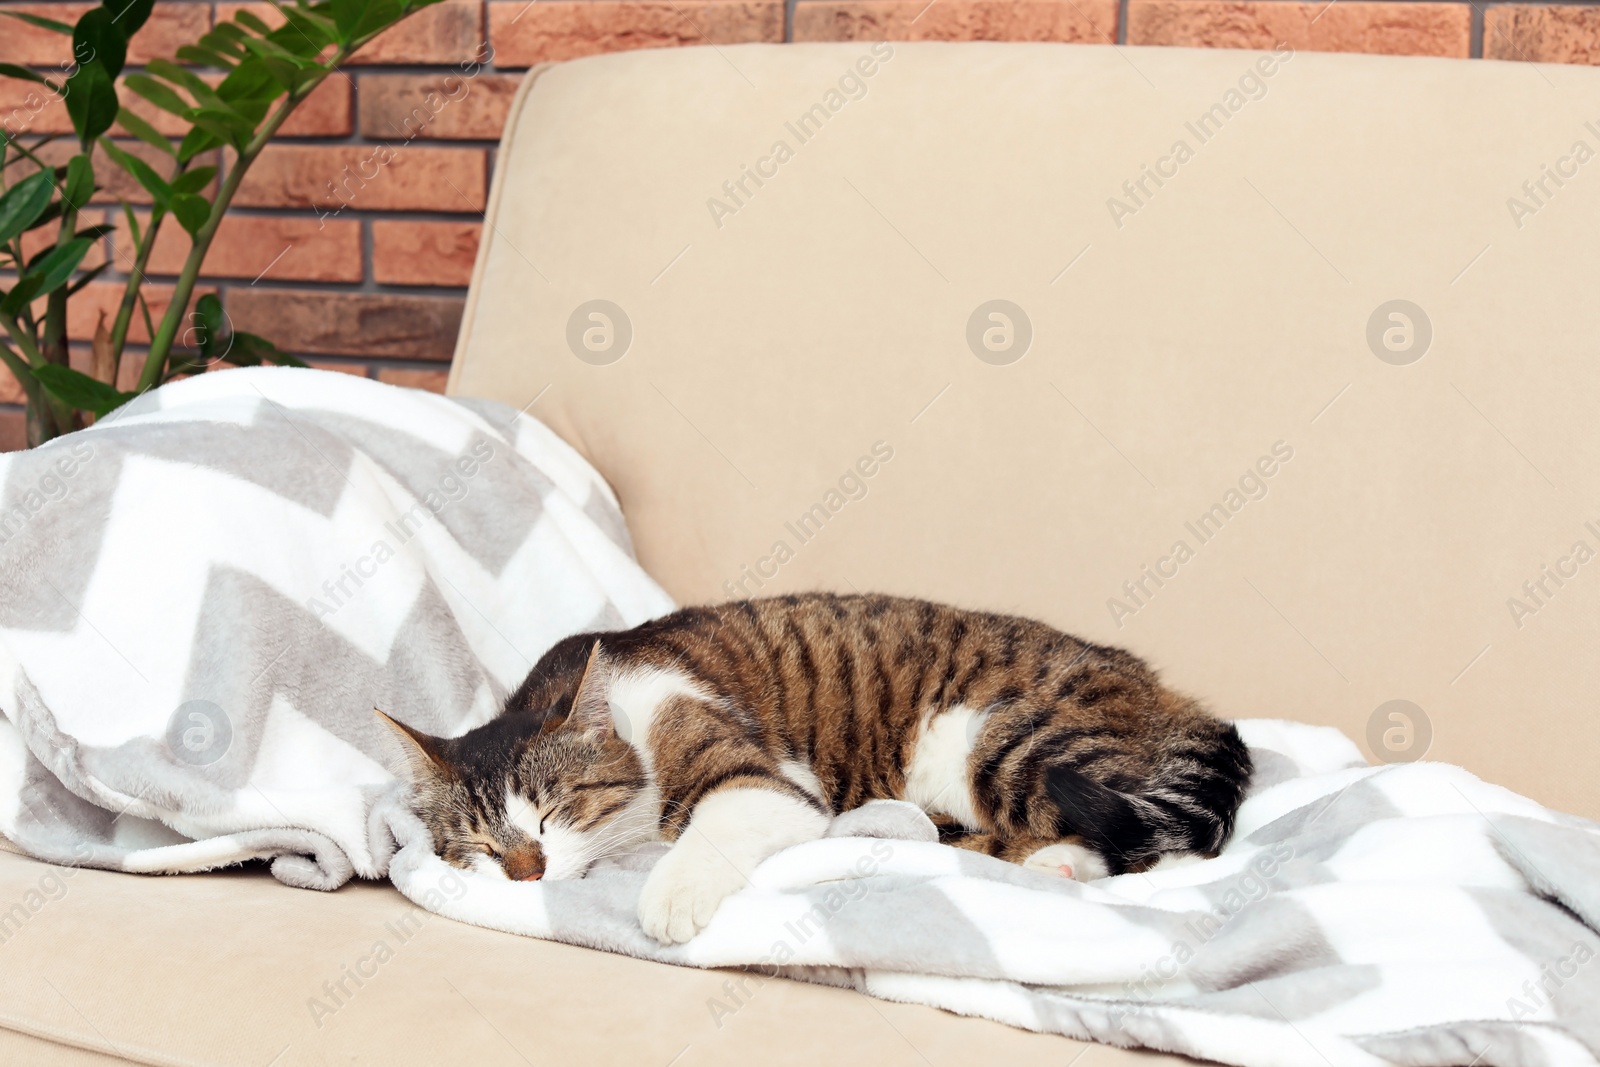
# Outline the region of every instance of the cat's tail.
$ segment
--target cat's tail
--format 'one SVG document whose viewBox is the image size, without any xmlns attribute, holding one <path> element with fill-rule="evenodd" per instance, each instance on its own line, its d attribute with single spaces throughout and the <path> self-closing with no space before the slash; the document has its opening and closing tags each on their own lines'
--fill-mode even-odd
<svg viewBox="0 0 1600 1067">
<path fill-rule="evenodd" d="M 1187 736 L 1162 757 L 1150 775 L 1131 789 L 1116 789 L 1065 763 L 1046 770 L 1046 792 L 1061 812 L 1063 836 L 1079 836 L 1105 859 L 1113 875 L 1144 868 L 1165 853 L 1217 854 L 1231 837 L 1237 810 L 1244 797 L 1253 768 L 1249 750 L 1231 724 L 1210 719 L 1214 729 L 1201 736 Z"/>
</svg>

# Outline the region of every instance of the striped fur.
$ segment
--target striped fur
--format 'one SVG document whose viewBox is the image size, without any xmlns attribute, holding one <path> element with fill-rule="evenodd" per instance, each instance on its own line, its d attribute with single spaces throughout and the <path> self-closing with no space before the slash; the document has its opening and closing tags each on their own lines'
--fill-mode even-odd
<svg viewBox="0 0 1600 1067">
<path fill-rule="evenodd" d="M 456 740 L 440 740 L 410 731 L 418 806 L 445 860 L 466 867 L 491 854 L 511 877 L 537 877 L 654 836 L 676 842 L 707 797 L 739 788 L 775 792 L 825 818 L 879 798 L 912 799 L 931 813 L 947 842 L 1020 863 L 1063 841 L 1101 859 L 1092 872 L 1142 870 L 1164 853 L 1217 852 L 1226 841 L 1251 771 L 1249 755 L 1234 729 L 1163 685 L 1143 661 L 1125 651 L 1086 643 L 1035 621 L 892 597 L 813 594 L 685 609 L 628 631 L 568 637 L 546 653 L 498 719 Z M 542 823 L 595 838 L 574 860 L 546 854 L 555 843 L 527 830 Z M 507 812 L 521 796 L 529 810 Z"/>
</svg>

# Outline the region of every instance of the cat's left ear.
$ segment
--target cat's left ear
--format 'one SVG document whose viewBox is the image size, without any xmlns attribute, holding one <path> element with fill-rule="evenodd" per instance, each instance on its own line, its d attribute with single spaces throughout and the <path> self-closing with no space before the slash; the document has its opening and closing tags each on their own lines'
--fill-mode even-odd
<svg viewBox="0 0 1600 1067">
<path fill-rule="evenodd" d="M 375 715 L 392 729 L 400 741 L 405 755 L 407 771 L 412 781 L 418 783 L 428 780 L 447 777 L 450 773 L 448 761 L 444 757 L 442 740 L 407 726 L 390 717 L 379 709 L 373 708 Z"/>
<path fill-rule="evenodd" d="M 602 654 L 600 641 L 595 641 L 568 715 L 567 725 L 582 732 L 588 740 L 603 741 L 615 736 L 615 729 L 608 698 L 611 675 L 610 664 Z"/>
</svg>

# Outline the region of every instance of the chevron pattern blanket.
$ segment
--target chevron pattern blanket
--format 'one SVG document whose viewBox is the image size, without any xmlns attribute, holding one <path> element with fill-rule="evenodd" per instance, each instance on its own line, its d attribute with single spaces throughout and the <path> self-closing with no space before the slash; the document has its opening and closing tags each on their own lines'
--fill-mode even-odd
<svg viewBox="0 0 1600 1067">
<path fill-rule="evenodd" d="M 615 498 L 590 466 L 539 422 L 500 404 L 453 400 L 331 372 L 250 368 L 195 377 L 150 393 L 90 430 L 0 460 L 0 830 L 41 859 L 134 871 L 195 871 L 262 857 L 290 885 L 332 890 L 353 876 L 382 877 L 393 849 L 389 737 L 373 706 L 437 733 L 455 733 L 492 717 L 546 647 L 578 628 L 620 628 L 671 609 L 671 601 L 637 566 Z"/>
<path fill-rule="evenodd" d="M 469 875 L 443 864 L 395 787 L 399 755 L 369 710 L 375 705 L 435 735 L 456 735 L 490 717 L 547 646 L 573 631 L 631 626 L 672 606 L 634 561 L 616 502 L 600 477 L 536 420 L 498 404 L 446 399 L 328 373 L 240 369 L 170 385 L 93 429 L 0 463 L 0 832 L 40 859 L 136 872 L 195 871 L 261 858 L 289 885 L 332 890 L 353 876 L 387 877 L 419 906 L 468 923 L 684 965 L 741 969 L 705 1007 L 712 1033 L 777 977 L 826 982 L 1043 1031 L 1256 1067 L 1364 1067 L 1381 1064 L 1529 1067 L 1600 1063 L 1600 829 L 1438 763 L 1371 767 L 1337 730 L 1260 719 L 1239 723 L 1259 770 L 1225 854 L 1082 885 L 944 846 L 917 808 L 884 800 L 837 818 L 828 837 L 773 856 L 689 944 L 664 948 L 641 931 L 636 897 L 663 844 L 610 861 L 581 881 L 520 883 Z"/>
</svg>

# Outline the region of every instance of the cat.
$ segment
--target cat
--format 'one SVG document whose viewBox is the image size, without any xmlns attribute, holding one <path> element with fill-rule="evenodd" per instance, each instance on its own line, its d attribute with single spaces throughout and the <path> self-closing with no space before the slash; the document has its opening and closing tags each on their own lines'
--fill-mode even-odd
<svg viewBox="0 0 1600 1067">
<path fill-rule="evenodd" d="M 760 862 L 783 848 L 824 836 L 832 817 L 875 799 L 909 800 L 932 817 L 944 842 L 1080 881 L 1145 869 L 1166 853 L 1216 854 L 1228 840 L 1252 770 L 1250 754 L 1234 728 L 1162 684 L 1149 666 L 1127 651 L 1087 643 L 1032 620 L 880 595 L 807 594 L 683 609 L 626 631 L 573 635 L 550 648 L 496 718 L 456 739 L 438 739 L 388 719 L 405 742 L 413 803 L 446 863 L 519 880 L 579 878 L 598 860 L 655 839 L 672 843 L 648 875 L 637 909 L 645 933 L 668 945 L 692 938 Z"/>
</svg>

